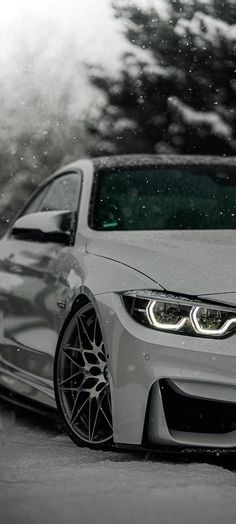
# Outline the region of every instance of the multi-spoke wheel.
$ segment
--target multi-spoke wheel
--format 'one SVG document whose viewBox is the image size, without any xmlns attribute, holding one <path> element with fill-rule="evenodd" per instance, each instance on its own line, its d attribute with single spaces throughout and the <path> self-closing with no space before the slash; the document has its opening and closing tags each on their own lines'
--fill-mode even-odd
<svg viewBox="0 0 236 524">
<path fill-rule="evenodd" d="M 94 308 L 90 302 L 72 314 L 64 329 L 56 355 L 54 381 L 57 404 L 63 418 L 67 430 L 72 439 L 79 445 L 85 445 L 93 447 L 103 447 L 112 441 L 113 430 L 109 381 L 109 375 L 107 367 L 107 360 L 100 326 Z"/>
</svg>

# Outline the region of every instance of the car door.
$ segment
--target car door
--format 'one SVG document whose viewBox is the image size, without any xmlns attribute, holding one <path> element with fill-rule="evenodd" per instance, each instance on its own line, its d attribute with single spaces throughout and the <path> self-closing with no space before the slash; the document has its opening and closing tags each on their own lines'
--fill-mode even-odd
<svg viewBox="0 0 236 524">
<path fill-rule="evenodd" d="M 1 319 L 0 344 L 0 351 L 1 365 L 18 375 L 28 373 L 42 380 L 51 381 L 53 373 L 53 358 L 57 341 L 56 320 L 56 292 L 59 275 L 55 272 L 57 256 L 62 247 L 60 243 L 16 239 L 11 231 L 0 243 L 0 315 Z M 45 186 L 28 205 L 23 214 L 52 211 L 73 211 L 77 217 L 81 184 L 81 175 L 77 173 L 66 173 L 56 178 Z"/>
</svg>

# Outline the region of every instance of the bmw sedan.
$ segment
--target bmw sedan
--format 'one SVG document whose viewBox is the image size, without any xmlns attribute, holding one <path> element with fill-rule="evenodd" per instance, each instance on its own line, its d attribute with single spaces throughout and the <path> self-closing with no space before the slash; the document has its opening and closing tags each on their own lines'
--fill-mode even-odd
<svg viewBox="0 0 236 524">
<path fill-rule="evenodd" d="M 236 158 L 184 156 L 141 156 L 137 155 L 78 161 L 61 169 L 38 188 L 0 242 L 0 386 L 18 399 L 59 412 L 69 435 L 77 444 L 98 448 L 117 446 L 152 448 L 169 447 L 236 448 Z"/>
</svg>

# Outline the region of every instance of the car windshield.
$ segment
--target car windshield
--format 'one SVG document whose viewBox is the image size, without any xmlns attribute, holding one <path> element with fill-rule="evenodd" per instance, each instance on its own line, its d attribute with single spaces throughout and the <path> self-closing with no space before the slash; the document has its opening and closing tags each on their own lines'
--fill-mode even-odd
<svg viewBox="0 0 236 524">
<path fill-rule="evenodd" d="M 110 172 L 99 172 L 97 182 L 95 204 L 93 208 L 93 214 L 90 225 L 93 229 L 105 231 L 110 230 L 126 231 L 131 230 L 187 230 L 236 229 L 236 179 L 234 167 L 199 167 L 189 168 L 165 168 L 129 170 L 114 170 Z"/>
</svg>

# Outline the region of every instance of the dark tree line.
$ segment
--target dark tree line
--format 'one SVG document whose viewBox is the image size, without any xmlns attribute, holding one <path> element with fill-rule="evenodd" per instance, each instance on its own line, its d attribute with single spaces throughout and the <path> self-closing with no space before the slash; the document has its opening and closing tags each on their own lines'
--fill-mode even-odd
<svg viewBox="0 0 236 524">
<path fill-rule="evenodd" d="M 105 102 L 96 116 L 90 116 L 88 127 L 96 139 L 96 148 L 92 150 L 97 154 L 108 153 L 155 153 L 188 153 L 234 155 L 236 150 L 236 24 L 236 2 L 232 0 L 169 0 L 169 17 L 160 16 L 157 8 L 151 7 L 144 9 L 123 0 L 116 0 L 113 4 L 115 16 L 121 19 L 125 36 L 130 50 L 123 55 L 121 68 L 116 77 L 111 76 L 101 69 L 90 71 L 91 82 L 105 95 Z"/>
</svg>

